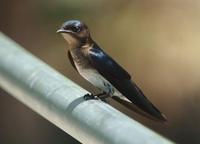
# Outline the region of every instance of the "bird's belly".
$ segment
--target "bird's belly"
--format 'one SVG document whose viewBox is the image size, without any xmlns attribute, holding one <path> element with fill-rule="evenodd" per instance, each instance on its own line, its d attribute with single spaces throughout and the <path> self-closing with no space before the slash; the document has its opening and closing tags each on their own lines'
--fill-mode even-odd
<svg viewBox="0 0 200 144">
<path fill-rule="evenodd" d="M 104 91 L 105 92 L 110 94 L 113 95 L 116 91 L 115 87 L 110 84 L 110 82 L 109 82 L 100 74 L 95 70 L 93 69 L 80 69 L 82 70 L 78 70 L 81 76 L 83 77 L 92 84 L 98 88 Z"/>
</svg>

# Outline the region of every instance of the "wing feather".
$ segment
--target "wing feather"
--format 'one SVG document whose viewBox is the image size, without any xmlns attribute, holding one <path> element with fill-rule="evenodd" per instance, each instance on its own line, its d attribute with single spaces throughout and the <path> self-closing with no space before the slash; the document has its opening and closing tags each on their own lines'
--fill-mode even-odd
<svg viewBox="0 0 200 144">
<path fill-rule="evenodd" d="M 137 86 L 132 80 L 131 82 L 131 76 L 118 64 L 109 56 L 101 49 L 96 45 L 94 45 L 93 48 L 91 48 L 88 55 L 89 57 L 90 62 L 95 69 L 105 78 L 121 93 L 133 103 L 147 113 L 163 121 L 167 120 L 166 119 L 164 115 L 147 99 L 143 93 Z"/>
<path fill-rule="evenodd" d="M 108 55 L 101 49 L 100 48 L 96 46 L 95 48 L 90 49 L 89 53 L 89 57 L 93 66 L 97 69 L 99 73 L 103 75 L 104 77 L 108 78 L 125 79 L 130 80 L 131 78 L 131 77 L 127 71 L 126 71 L 117 63 Z"/>
</svg>

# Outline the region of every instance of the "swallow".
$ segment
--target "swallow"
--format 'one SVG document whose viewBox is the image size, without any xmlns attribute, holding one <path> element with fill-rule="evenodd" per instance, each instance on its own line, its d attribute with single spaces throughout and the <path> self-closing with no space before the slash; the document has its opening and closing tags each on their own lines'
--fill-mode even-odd
<svg viewBox="0 0 200 144">
<path fill-rule="evenodd" d="M 72 65 L 79 74 L 93 85 L 103 92 L 94 96 L 98 97 L 105 96 L 115 97 L 114 96 L 134 104 L 137 107 L 143 112 L 158 120 L 162 121 L 166 121 L 165 115 L 160 112 L 146 97 L 139 87 L 133 82 L 129 73 L 97 45 L 97 44 L 91 37 L 90 32 L 87 26 L 82 22 L 78 20 L 71 20 L 64 22 L 60 29 L 56 32 L 61 34 L 67 42 L 69 48 L 68 53 L 68 57 Z M 85 99 L 86 98 L 93 95 L 88 94 L 89 95 L 85 95 Z"/>
</svg>

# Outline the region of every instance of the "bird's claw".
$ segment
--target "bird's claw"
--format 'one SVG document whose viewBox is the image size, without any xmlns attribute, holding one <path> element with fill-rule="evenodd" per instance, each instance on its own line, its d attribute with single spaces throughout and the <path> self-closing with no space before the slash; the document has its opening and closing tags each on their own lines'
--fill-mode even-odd
<svg viewBox="0 0 200 144">
<path fill-rule="evenodd" d="M 99 99 L 98 96 L 96 96 L 92 94 L 88 94 L 90 93 L 86 94 L 85 93 L 84 98 L 85 100 L 89 100 L 94 99 L 98 100 Z"/>
</svg>

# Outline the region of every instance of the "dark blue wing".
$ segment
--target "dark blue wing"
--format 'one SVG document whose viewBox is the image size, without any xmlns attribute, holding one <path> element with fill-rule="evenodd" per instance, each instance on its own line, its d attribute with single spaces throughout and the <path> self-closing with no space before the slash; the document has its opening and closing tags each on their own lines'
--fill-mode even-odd
<svg viewBox="0 0 200 144">
<path fill-rule="evenodd" d="M 92 65 L 97 69 L 99 73 L 103 75 L 105 77 L 121 79 L 125 79 L 130 80 L 131 78 L 131 76 L 118 64 L 109 56 L 101 49 L 97 46 L 95 46 L 95 48 L 90 49 L 89 54 L 89 56 L 91 60 Z"/>
<path fill-rule="evenodd" d="M 131 81 L 131 76 L 118 64 L 109 56 L 101 49 L 96 45 L 95 44 L 91 50 L 90 48 L 89 54 L 89 58 L 90 62 L 95 69 L 106 79 L 121 93 L 133 103 L 147 113 L 155 117 L 160 120 L 165 121 L 166 119 L 164 115 L 147 99 L 143 93 L 137 86 L 134 82 Z"/>
</svg>

